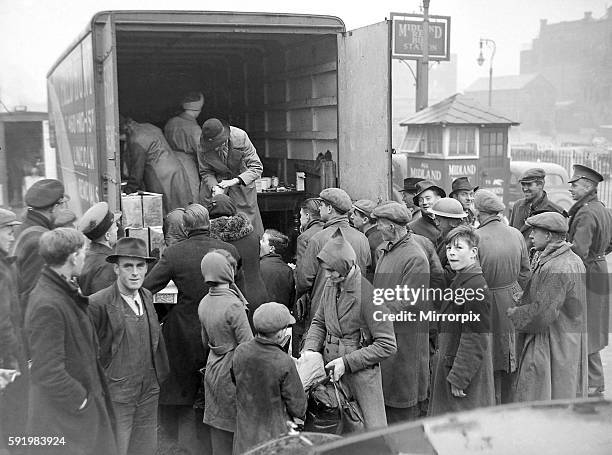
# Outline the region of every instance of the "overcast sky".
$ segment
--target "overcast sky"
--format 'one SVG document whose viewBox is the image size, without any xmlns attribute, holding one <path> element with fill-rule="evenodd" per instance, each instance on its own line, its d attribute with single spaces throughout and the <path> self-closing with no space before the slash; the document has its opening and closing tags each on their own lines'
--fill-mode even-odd
<svg viewBox="0 0 612 455">
<path fill-rule="evenodd" d="M 391 12 L 420 13 L 421 0 L 401 0 L 355 1 L 319 0 L 282 1 L 268 0 L 226 0 L 222 2 L 187 0 L 0 0 L 0 28 L 2 35 L 0 42 L 0 99 L 12 111 L 15 105 L 27 105 L 29 110 L 46 110 L 46 73 L 58 57 L 86 26 L 95 13 L 103 10 L 148 9 L 166 9 L 283 12 L 324 14 L 338 16 L 344 21 L 348 30 L 381 21 Z M 582 18 L 585 11 L 592 11 L 594 19 L 605 15 L 607 5 L 612 7 L 612 0 L 431 0 L 430 14 L 450 15 L 452 19 L 451 52 L 458 54 L 458 87 L 460 91 L 479 77 L 488 76 L 488 66 L 479 67 L 476 63 L 479 37 L 494 39 L 498 45 L 493 68 L 496 75 L 518 74 L 520 51 L 538 35 L 541 17 L 551 23 Z"/>
</svg>

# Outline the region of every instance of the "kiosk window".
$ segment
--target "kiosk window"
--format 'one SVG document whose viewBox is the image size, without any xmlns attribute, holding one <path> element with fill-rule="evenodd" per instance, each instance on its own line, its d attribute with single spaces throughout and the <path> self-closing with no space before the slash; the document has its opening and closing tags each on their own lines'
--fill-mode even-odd
<svg viewBox="0 0 612 455">
<path fill-rule="evenodd" d="M 408 127 L 404 139 L 400 148 L 400 152 L 417 153 L 427 155 L 443 155 L 443 132 L 441 127 L 422 127 Z"/>
<path fill-rule="evenodd" d="M 476 155 L 475 142 L 475 129 L 467 127 L 450 127 L 449 156 L 471 156 Z"/>
</svg>

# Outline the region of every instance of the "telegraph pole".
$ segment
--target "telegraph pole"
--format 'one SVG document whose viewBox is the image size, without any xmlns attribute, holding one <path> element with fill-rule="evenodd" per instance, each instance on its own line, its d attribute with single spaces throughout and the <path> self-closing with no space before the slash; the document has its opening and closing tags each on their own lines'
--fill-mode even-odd
<svg viewBox="0 0 612 455">
<path fill-rule="evenodd" d="M 430 0 L 423 0 L 423 11 L 424 15 L 423 22 L 422 51 L 422 57 L 417 60 L 416 93 L 416 112 L 420 111 L 428 106 L 428 81 L 429 59 L 429 10 Z"/>
</svg>

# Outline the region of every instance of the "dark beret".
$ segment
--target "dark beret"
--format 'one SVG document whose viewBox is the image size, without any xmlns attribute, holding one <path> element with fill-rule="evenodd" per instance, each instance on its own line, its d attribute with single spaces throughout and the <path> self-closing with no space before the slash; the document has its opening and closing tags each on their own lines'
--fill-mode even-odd
<svg viewBox="0 0 612 455">
<path fill-rule="evenodd" d="M 35 208 L 45 208 L 69 199 L 64 193 L 64 185 L 59 180 L 53 179 L 45 179 L 35 182 L 27 191 L 25 197 L 25 204 L 30 207 Z"/>
</svg>

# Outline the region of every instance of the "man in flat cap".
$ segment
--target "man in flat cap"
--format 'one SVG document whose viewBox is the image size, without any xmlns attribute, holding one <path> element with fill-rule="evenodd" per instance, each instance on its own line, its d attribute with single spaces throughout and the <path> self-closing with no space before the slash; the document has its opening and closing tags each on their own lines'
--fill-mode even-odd
<svg viewBox="0 0 612 455">
<path fill-rule="evenodd" d="M 98 202 L 88 209 L 79 221 L 78 228 L 91 242 L 88 248 L 83 269 L 79 278 L 79 283 L 83 294 L 87 296 L 95 293 L 113 284 L 116 280 L 116 275 L 112 264 L 105 260 L 112 253 L 112 249 L 117 241 L 118 227 L 116 222 L 121 215 L 114 215 L 106 202 Z"/>
<path fill-rule="evenodd" d="M 69 198 L 65 195 L 64 186 L 58 179 L 44 179 L 36 182 L 26 191 L 25 202 L 28 207 L 26 215 L 17 237 L 13 253 L 17 257 L 16 261 L 18 281 L 18 289 L 22 305 L 24 306 L 22 314 L 25 315 L 28 298 L 29 294 L 36 284 L 44 265 L 44 261 L 39 252 L 39 240 L 42 234 L 54 228 L 54 223 L 57 213 L 62 209 Z"/>
<path fill-rule="evenodd" d="M 373 201 L 364 199 L 355 202 L 349 216 L 352 225 L 367 237 L 370 247 L 371 258 L 372 262 L 366 273 L 366 277 L 371 283 L 376 266 L 377 253 L 377 249 L 383 241 L 382 236 L 376 225 L 376 221 L 370 216 L 377 204 Z"/>
<path fill-rule="evenodd" d="M 514 305 L 514 295 L 519 293 L 525 286 L 530 273 L 527 246 L 521 233 L 516 229 L 502 222 L 502 216 L 505 206 L 498 196 L 488 190 L 478 190 L 475 195 L 475 207 L 480 225 L 476 231 L 479 241 L 478 247 L 480 263 L 485 280 L 489 286 L 491 305 L 491 328 L 493 336 L 493 366 L 496 404 L 509 403 L 512 399 L 512 373 L 516 370 L 517 362 L 516 342 L 514 329 L 507 315 L 507 309 Z"/>
<path fill-rule="evenodd" d="M 242 129 L 224 124 L 216 118 L 210 118 L 204 122 L 202 127 L 201 146 L 198 159 L 201 182 L 200 189 L 200 202 L 207 205 L 218 191 L 228 195 L 235 203 L 238 211 L 246 214 L 254 228 L 257 236 L 261 237 L 264 231 L 257 201 L 257 193 L 255 181 L 261 177 L 263 170 L 263 166 L 255 148 L 246 132 Z"/>
<path fill-rule="evenodd" d="M 428 392 L 429 376 L 429 327 L 427 321 L 422 321 L 417 317 L 415 321 L 393 322 L 397 345 L 397 353 L 381 362 L 383 387 L 387 420 L 389 424 L 415 419 L 423 415 Z M 374 208 L 372 215 L 376 220 L 384 241 L 381 247 L 381 251 L 373 282 L 374 289 L 394 289 L 398 286 L 410 289 L 428 288 L 430 283 L 430 267 L 425 252 L 413 237 L 407 226 L 411 218 L 408 210 L 402 203 L 390 202 Z M 385 303 L 390 312 L 400 314 L 404 311 L 418 315 L 420 310 L 429 310 L 427 300 L 411 301 L 395 298 Z"/>
<path fill-rule="evenodd" d="M 479 187 L 473 187 L 468 177 L 459 177 L 452 182 L 452 188 L 449 197 L 455 199 L 460 202 L 467 216 L 467 224 L 476 227 L 477 222 L 475 214 L 473 210 L 474 193 L 478 190 Z"/>
<path fill-rule="evenodd" d="M 163 194 L 163 207 L 165 215 L 176 208 L 185 207 L 194 200 L 186 171 L 159 128 L 149 123 L 139 123 L 128 117 L 121 123 L 121 131 L 126 134 L 129 153 L 128 164 L 129 175 L 125 192 L 129 194 L 139 191 L 145 191 Z"/>
<path fill-rule="evenodd" d="M 594 170 L 582 165 L 574 165 L 574 173 L 570 180 L 570 193 L 575 202 L 569 212 L 569 224 L 568 241 L 573 244 L 572 249 L 582 260 L 586 268 L 587 304 L 588 355 L 589 367 L 589 394 L 594 396 L 601 395 L 604 389 L 603 369 L 599 352 L 608 344 L 609 321 L 609 291 L 608 270 L 605 255 L 610 252 L 610 246 L 612 239 L 612 214 L 597 197 L 597 185 L 604 180 L 602 176 Z"/>
<path fill-rule="evenodd" d="M 413 202 L 420 207 L 422 216 L 415 220 L 409 223 L 409 229 L 414 232 L 427 238 L 435 245 L 437 243 L 440 233 L 435 219 L 435 215 L 430 211 L 433 206 L 440 198 L 447 196 L 444 190 L 431 181 L 424 180 L 417 183 L 417 192 L 413 198 Z"/>
<path fill-rule="evenodd" d="M 6 374 L 0 378 L 0 454 L 3 449 L 8 450 L 6 444 L 8 437 L 22 432 L 26 422 L 27 410 L 27 391 L 28 387 L 27 378 L 27 367 L 21 310 L 17 288 L 17 279 L 14 265 L 14 258 L 10 256 L 11 247 L 14 242 L 14 228 L 21 224 L 14 213 L 8 210 L 0 208 L 0 297 L 0 362 L 0 371 Z M 1 381 L 11 375 L 15 376 L 13 382 L 6 384 Z"/>
<path fill-rule="evenodd" d="M 202 110 L 204 103 L 204 95 L 200 92 L 190 92 L 184 96 L 181 102 L 182 113 L 177 116 L 171 118 L 164 127 L 164 134 L 168 143 L 185 169 L 192 192 L 192 197 L 191 201 L 198 202 L 200 179 L 198 169 L 198 154 L 201 147 L 200 142 L 202 131 L 196 120 Z"/>
<path fill-rule="evenodd" d="M 362 275 L 366 276 L 367 270 L 371 263 L 370 245 L 366 236 L 349 225 L 348 214 L 353 205 L 350 197 L 345 191 L 339 188 L 327 188 L 320 192 L 321 205 L 319 209 L 321 219 L 324 223 L 323 229 L 311 237 L 301 262 L 296 265 L 296 292 L 298 298 L 305 294 L 309 294 L 311 307 L 303 310 L 302 314 L 306 320 L 306 331 L 316 311 L 318 303 L 323 292 L 326 279 L 317 257 L 319 253 L 339 227 L 347 242 L 351 245 L 357 256 L 357 264 L 360 268 Z"/>
<path fill-rule="evenodd" d="M 510 217 L 510 225 L 519 230 L 522 234 L 529 248 L 529 237 L 530 227 L 525 223 L 526 219 L 536 213 L 547 212 L 554 212 L 567 214 L 562 208 L 548 199 L 546 191 L 544 189 L 546 172 L 540 168 L 533 168 L 526 171 L 519 180 L 523 193 L 525 197 L 516 201 L 512 209 Z"/>
<path fill-rule="evenodd" d="M 117 241 L 113 253 L 105 259 L 112 265 L 117 279 L 114 283 L 89 297 L 88 312 L 98 337 L 100 346 L 100 360 L 108 381 L 110 396 L 115 411 L 118 455 L 148 455 L 156 452 L 157 446 L 157 420 L 160 385 L 168 375 L 168 362 L 164 341 L 150 291 L 142 287 L 148 263 L 156 260 L 148 256 L 147 245 L 142 239 L 126 237 Z"/>
<path fill-rule="evenodd" d="M 546 212 L 527 218 L 526 223 L 532 228 L 530 236 L 535 249 L 540 252 L 533 265 L 533 271 L 525 292 L 517 306 L 508 308 L 507 313 L 517 331 L 517 343 L 520 355 L 513 392 L 513 401 L 532 401 L 581 398 L 586 397 L 587 385 L 586 296 L 585 269 L 581 259 L 571 250 L 572 245 L 564 240 L 569 224 L 564 216 L 555 212 Z"/>
<path fill-rule="evenodd" d="M 413 221 L 420 216 L 420 208 L 418 204 L 413 201 L 414 197 L 418 191 L 417 184 L 425 179 L 422 178 L 408 177 L 403 180 L 403 188 L 401 191 L 402 196 L 402 200 L 411 213 Z"/>
</svg>

